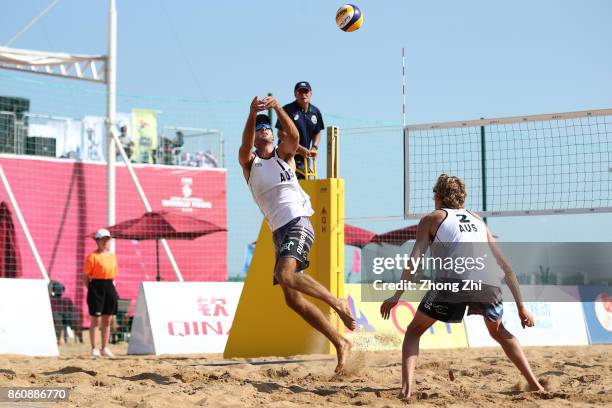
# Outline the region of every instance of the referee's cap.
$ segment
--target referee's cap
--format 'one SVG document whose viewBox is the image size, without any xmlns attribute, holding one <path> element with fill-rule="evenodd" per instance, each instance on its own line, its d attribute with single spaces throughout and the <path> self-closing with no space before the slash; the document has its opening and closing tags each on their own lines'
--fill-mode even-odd
<svg viewBox="0 0 612 408">
<path fill-rule="evenodd" d="M 294 87 L 294 92 L 299 90 L 300 89 L 305 89 L 309 91 L 312 91 L 311 85 L 306 81 L 301 81 L 297 83 L 296 84 Z"/>
<path fill-rule="evenodd" d="M 95 234 L 95 238 L 96 240 L 107 237 L 110 238 L 111 236 L 110 232 L 106 229 L 99 229 Z"/>
</svg>

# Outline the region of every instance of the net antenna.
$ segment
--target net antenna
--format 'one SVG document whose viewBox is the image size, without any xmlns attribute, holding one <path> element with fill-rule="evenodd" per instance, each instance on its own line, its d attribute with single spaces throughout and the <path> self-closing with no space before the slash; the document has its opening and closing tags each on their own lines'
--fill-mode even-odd
<svg viewBox="0 0 612 408">
<path fill-rule="evenodd" d="M 466 182 L 468 193 L 466 207 L 478 211 L 485 217 L 567 214 L 580 214 L 612 212 L 612 174 L 609 170 L 612 162 L 612 109 L 584 111 L 412 125 L 404 127 L 404 219 L 419 218 L 433 210 L 432 188 L 441 172 L 457 176 Z"/>
<path fill-rule="evenodd" d="M 409 146 L 406 142 L 408 139 L 406 119 L 406 93 L 405 70 L 405 51 L 403 46 L 402 49 L 402 114 L 403 148 L 406 158 L 408 154 Z M 407 202 L 409 195 L 409 190 L 407 189 L 409 185 L 409 176 L 410 176 L 405 163 L 404 174 L 404 195 L 405 199 L 404 206 L 406 213 L 407 206 Z"/>
<path fill-rule="evenodd" d="M 116 221 L 116 155 L 118 147 L 132 178 L 146 210 L 151 211 L 150 207 L 130 162 L 114 132 L 116 121 L 116 61 L 117 39 L 117 23 L 116 0 L 109 0 L 108 29 L 108 50 L 106 55 L 85 55 L 28 50 L 5 47 L 0 47 L 0 69 L 4 69 L 65 78 L 75 80 L 95 82 L 105 84 L 107 89 L 106 118 L 107 150 L 107 225 L 114 225 Z M 31 235 L 26 232 L 28 228 L 14 197 L 10 192 L 10 185 L 6 176 L 0 178 L 8 194 L 20 224 L 35 258 L 42 278 L 49 282 L 48 274 L 41 260 Z M 169 259 L 178 281 L 184 281 L 166 240 L 162 240 L 162 245 Z M 57 2 L 54 2 L 20 31 L 9 43 L 30 27 L 41 17 L 49 11 Z M 0 168 L 0 177 L 5 174 Z"/>
</svg>

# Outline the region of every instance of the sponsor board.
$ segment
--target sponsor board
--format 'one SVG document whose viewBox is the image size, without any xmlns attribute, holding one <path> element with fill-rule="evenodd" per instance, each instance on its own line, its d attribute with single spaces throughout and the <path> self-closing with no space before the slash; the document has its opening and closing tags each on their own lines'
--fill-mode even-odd
<svg viewBox="0 0 612 408">
<path fill-rule="evenodd" d="M 47 283 L 41 279 L 0 279 L 0 354 L 16 354 L 34 356 L 59 356 Z"/>
<path fill-rule="evenodd" d="M 143 282 L 140 287 L 128 350 L 128 354 L 172 354 L 217 353 L 223 352 L 242 289 L 243 283 L 213 282 Z"/>
<path fill-rule="evenodd" d="M 416 312 L 418 306 L 418 302 L 410 302 L 400 301 L 392 311 L 389 320 L 383 320 L 380 314 L 381 302 L 361 302 L 361 284 L 345 284 L 345 293 L 357 322 L 358 328 L 354 333 L 347 331 L 346 335 L 350 338 L 360 347 L 366 347 L 371 350 L 400 349 L 406 329 Z M 452 323 L 437 322 L 421 336 L 420 347 L 424 349 L 468 347 L 465 328 L 463 323 Z"/>
<path fill-rule="evenodd" d="M 588 345 L 588 339 L 581 302 L 524 302 L 527 309 L 533 316 L 535 321 L 535 327 L 522 328 L 515 302 L 504 302 L 504 310 L 502 320 L 505 327 L 517 338 L 521 345 L 530 346 L 577 345 Z M 471 315 L 464 318 L 468 341 L 470 347 L 479 347 L 498 346 L 497 342 L 491 338 L 481 316 L 477 315 Z"/>
<path fill-rule="evenodd" d="M 579 289 L 589 338 L 591 344 L 608 344 L 612 343 L 612 289 L 609 287 L 580 287 Z"/>
</svg>

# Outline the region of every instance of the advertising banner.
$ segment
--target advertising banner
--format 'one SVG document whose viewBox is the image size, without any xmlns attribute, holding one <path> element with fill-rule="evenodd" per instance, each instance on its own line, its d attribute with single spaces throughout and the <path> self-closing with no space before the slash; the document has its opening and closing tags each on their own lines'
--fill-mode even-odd
<svg viewBox="0 0 612 408">
<path fill-rule="evenodd" d="M 219 282 L 142 282 L 140 289 L 127 354 L 182 354 L 205 353 L 223 353 L 243 285 L 242 283 Z"/>
<path fill-rule="evenodd" d="M 380 302 L 366 302 L 361 300 L 362 290 L 360 284 L 345 284 L 346 295 L 357 322 L 358 328 L 354 334 L 347 330 L 346 335 L 358 344 L 373 350 L 400 349 L 406 329 L 416 312 L 418 306 L 418 302 L 410 302 L 400 301 L 397 306 L 393 309 L 389 320 L 383 320 L 380 314 Z M 424 349 L 468 347 L 465 329 L 463 323 L 451 324 L 437 321 L 421 338 L 420 347 Z"/>
</svg>

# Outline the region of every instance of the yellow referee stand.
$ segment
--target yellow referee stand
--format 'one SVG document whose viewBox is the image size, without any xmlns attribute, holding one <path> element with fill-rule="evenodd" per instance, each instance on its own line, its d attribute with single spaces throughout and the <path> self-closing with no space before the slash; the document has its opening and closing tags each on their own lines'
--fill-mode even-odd
<svg viewBox="0 0 612 408">
<path fill-rule="evenodd" d="M 281 287 L 272 284 L 275 260 L 272 232 L 264 221 L 258 237 L 254 254 L 244 285 L 224 353 L 225 358 L 242 357 L 287 356 L 302 354 L 333 354 L 335 351 L 331 343 L 285 304 Z M 315 233 L 315 241 L 309 255 L 310 265 L 305 272 L 329 289 L 335 297 L 344 297 L 344 180 L 338 178 L 338 128 L 332 127 L 327 129 L 327 146 L 328 178 L 320 180 L 301 180 L 302 187 L 311 198 L 312 205 L 315 212 L 311 218 Z M 339 331 L 343 334 L 344 326 L 333 310 L 323 302 L 308 298 L 321 309 Z"/>
</svg>

